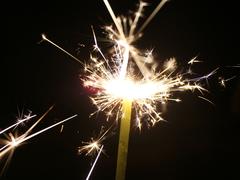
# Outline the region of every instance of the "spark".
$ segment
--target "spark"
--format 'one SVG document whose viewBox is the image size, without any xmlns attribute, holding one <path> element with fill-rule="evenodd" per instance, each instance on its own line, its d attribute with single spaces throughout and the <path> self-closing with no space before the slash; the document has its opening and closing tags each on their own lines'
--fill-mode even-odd
<svg viewBox="0 0 240 180">
<path fill-rule="evenodd" d="M 59 125 L 72 119 L 77 116 L 77 114 L 72 116 L 71 116 L 59 122 L 45 128 L 32 134 L 28 135 L 28 131 L 22 135 L 18 137 L 15 137 L 11 135 L 10 138 L 11 136 L 11 141 L 7 142 L 9 143 L 5 145 L 3 149 L 2 147 L 0 153 L 0 158 L 8 152 L 13 149 L 17 146 L 18 146 L 22 143 L 30 139 L 31 139 L 36 136 L 43 133 L 48 130 L 53 128 Z"/>
<path fill-rule="evenodd" d="M 117 29 L 118 30 L 113 30 L 112 26 L 107 26 L 105 29 L 107 32 L 110 39 L 111 39 L 118 44 L 121 48 L 120 52 L 123 57 L 122 67 L 122 71 L 121 76 L 125 75 L 124 73 L 126 70 L 126 65 L 129 59 L 130 54 L 137 65 L 139 69 L 145 78 L 149 78 L 151 75 L 148 68 L 145 65 L 145 57 L 138 55 L 141 54 L 139 50 L 133 46 L 133 43 L 141 37 L 143 31 L 157 13 L 163 6 L 167 1 L 168 0 L 162 0 L 151 14 L 139 29 L 138 32 L 136 29 L 139 22 L 140 16 L 141 15 L 143 10 L 146 5 L 146 3 L 140 1 L 140 4 L 138 10 L 136 11 L 134 21 L 130 18 L 124 17 L 116 17 L 108 1 L 109 0 L 104 0 L 104 2 L 111 17 Z M 125 23 L 127 18 L 128 22 L 129 23 Z"/>
<path fill-rule="evenodd" d="M 28 112 L 29 113 L 25 114 L 23 109 L 20 111 L 18 107 L 17 108 L 18 114 L 16 118 L 17 118 L 17 122 L 0 131 L 0 135 L 2 134 L 8 139 L 0 139 L 1 146 L 0 150 L 0 154 L 8 147 L 8 146 L 13 147 L 9 150 L 10 152 L 5 160 L 3 164 L 3 166 L 0 173 L 0 178 L 9 164 L 13 155 L 14 151 L 15 148 L 20 144 L 16 139 L 17 136 L 16 133 L 15 129 L 20 125 L 24 125 L 24 123 L 33 118 L 37 116 L 36 115 L 32 115 L 32 111 L 28 110 Z M 1 155 L 0 156 L 0 160 L 4 154 L 4 153 Z M 12 131 L 7 134 L 5 133 L 9 131 L 11 131 L 10 130 Z M 12 133 L 15 132 L 14 134 Z M 7 154 L 7 151 L 6 152 Z"/>
<path fill-rule="evenodd" d="M 220 68 L 219 67 L 215 69 L 209 73 L 203 76 L 191 79 L 191 81 L 193 81 L 197 82 L 202 80 L 206 80 L 206 81 L 208 85 L 208 79 L 212 76 L 218 72 L 216 71 Z"/>
<path fill-rule="evenodd" d="M 24 123 L 24 122 L 29 120 L 37 116 L 35 115 L 30 115 L 26 116 L 26 117 L 22 119 L 18 119 L 17 122 L 4 129 L 1 131 L 0 130 L 0 134 L 2 134 L 11 129 L 19 125 L 20 124 Z"/>
<path fill-rule="evenodd" d="M 226 87 L 226 82 L 231 80 L 237 77 L 235 76 L 232 77 L 227 79 L 222 78 L 224 77 L 219 77 L 219 82 L 221 86 Z"/>
<path fill-rule="evenodd" d="M 33 129 L 48 113 L 53 107 L 54 106 L 51 106 L 33 125 L 23 134 L 20 136 L 18 136 L 15 132 L 14 136 L 12 132 L 9 133 L 8 136 L 4 134 L 5 135 L 7 139 L 1 139 L 0 143 L 4 145 L 0 148 L 0 159 L 4 157 L 4 155 L 8 154 L 7 159 L 5 162 L 1 171 L 1 176 L 9 163 L 13 155 L 15 148 L 20 145 L 23 141 L 22 140 L 26 141 L 25 137 L 26 138 L 27 138 L 29 134 Z M 32 118 L 36 116 L 37 115 L 31 115 L 31 111 L 28 115 L 24 115 L 25 119 L 21 119 L 21 118 L 23 114 L 22 112 L 20 116 L 18 119 L 18 123 L 22 123 L 30 118 Z M 17 127 L 18 124 L 15 124 L 10 126 L 1 132 L 3 133 L 9 130 L 14 127 Z"/>
<path fill-rule="evenodd" d="M 20 136 L 16 136 L 16 137 L 12 135 L 12 133 L 9 134 L 9 137 L 6 137 L 10 140 L 2 140 L 5 145 L 4 146 L 0 148 L 0 158 L 5 154 L 16 147 L 16 146 L 21 143 L 18 142 L 20 142 L 19 140 L 23 139 L 28 136 L 30 132 L 34 129 L 41 120 L 53 109 L 54 105 L 52 105 L 36 122 L 24 133 Z M 9 131 L 9 128 L 8 129 Z"/>
<path fill-rule="evenodd" d="M 203 79 L 207 79 L 213 75 L 216 74 L 216 73 L 219 68 L 217 68 L 215 69 L 209 73 L 199 78 L 199 80 Z"/>
<path fill-rule="evenodd" d="M 90 180 L 89 179 L 96 164 L 102 151 L 104 146 L 102 145 L 100 149 L 94 162 L 89 172 L 87 178 L 86 176 L 86 180 Z"/>
<path fill-rule="evenodd" d="M 11 139 L 10 145 L 14 147 L 15 147 L 19 144 L 16 140 L 12 134 L 9 134 L 9 135 Z"/>
<path fill-rule="evenodd" d="M 112 127 L 112 126 L 104 132 L 102 134 L 102 128 L 99 134 L 98 138 L 94 139 L 93 136 L 90 141 L 86 142 L 82 142 L 84 145 L 85 143 L 85 145 L 78 147 L 78 154 L 86 153 L 85 154 L 86 156 L 90 156 L 95 154 L 95 153 L 100 151 L 101 150 L 102 152 L 101 147 L 103 147 L 102 143 L 106 138 L 107 133 L 109 132 Z"/>
<path fill-rule="evenodd" d="M 41 130 L 26 137 L 20 140 L 18 143 L 21 143 L 34 137 L 40 134 L 45 132 L 46 131 L 55 127 L 68 121 L 76 117 L 77 116 L 79 115 L 76 114 L 74 115 L 69 117 L 59 122 L 45 128 Z"/>
<path fill-rule="evenodd" d="M 60 133 L 62 133 L 64 126 L 65 125 L 62 125 L 60 131 Z"/>
<path fill-rule="evenodd" d="M 155 9 L 147 19 L 144 23 L 139 29 L 137 33 L 138 34 L 140 34 L 147 26 L 154 17 L 160 10 L 168 0 L 161 0 L 157 7 Z"/>
<path fill-rule="evenodd" d="M 188 64 L 193 65 L 193 63 L 198 63 L 203 61 L 201 61 L 197 60 L 197 56 L 195 56 L 195 57 L 191 59 L 188 63 Z"/>
<path fill-rule="evenodd" d="M 230 66 L 225 66 L 228 67 L 240 68 L 240 64 L 236 64 L 238 65 Z"/>
<path fill-rule="evenodd" d="M 87 144 L 81 147 L 79 147 L 78 152 L 80 154 L 84 152 L 86 152 L 85 156 L 86 154 L 86 156 L 94 154 L 94 153 L 99 151 L 101 146 L 101 143 L 100 145 L 99 140 L 94 140 L 92 137 L 91 140 L 88 142 L 83 142 L 83 144 Z"/>
<path fill-rule="evenodd" d="M 78 62 L 78 63 L 83 64 L 80 60 L 64 49 L 59 46 L 55 43 L 49 39 L 47 37 L 45 34 L 42 34 L 41 37 L 42 37 L 42 41 L 46 41 L 51 44 L 65 53 Z"/>
<path fill-rule="evenodd" d="M 213 105 L 215 105 L 213 102 L 206 98 L 201 96 L 198 96 L 199 98 L 204 100 L 208 102 Z"/>
</svg>

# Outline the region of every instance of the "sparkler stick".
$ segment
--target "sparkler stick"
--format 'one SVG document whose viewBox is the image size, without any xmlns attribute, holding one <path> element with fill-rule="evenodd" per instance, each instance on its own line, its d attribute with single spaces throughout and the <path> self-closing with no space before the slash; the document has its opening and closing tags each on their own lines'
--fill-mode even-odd
<svg viewBox="0 0 240 180">
<path fill-rule="evenodd" d="M 129 142 L 129 138 L 131 114 L 132 104 L 132 100 L 128 99 L 124 99 L 122 102 L 122 115 L 120 129 L 119 141 L 118 148 L 117 167 L 116 176 L 116 180 L 124 180 L 125 178 L 127 162 L 128 146 Z"/>
<path fill-rule="evenodd" d="M 102 145 L 95 160 L 92 166 L 86 179 L 86 180 L 90 180 L 89 179 L 96 164 L 102 151 L 104 146 Z"/>
</svg>

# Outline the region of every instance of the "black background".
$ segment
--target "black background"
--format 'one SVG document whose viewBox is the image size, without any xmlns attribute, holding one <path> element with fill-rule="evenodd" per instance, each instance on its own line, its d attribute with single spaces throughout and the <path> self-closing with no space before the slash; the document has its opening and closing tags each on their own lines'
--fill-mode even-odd
<svg viewBox="0 0 240 180">
<path fill-rule="evenodd" d="M 54 108 L 36 130 L 42 128 L 76 113 L 78 117 L 65 124 L 63 132 L 59 133 L 60 127 L 55 128 L 31 140 L 17 148 L 9 165 L 1 179 L 46 179 L 50 178 L 59 179 L 85 179 L 95 157 L 77 156 L 77 148 L 83 141 L 87 141 L 93 136 L 98 134 L 102 125 L 110 126 L 103 118 L 89 120 L 88 115 L 96 109 L 91 103 L 86 92 L 82 87 L 79 75 L 82 71 L 82 67 L 68 56 L 46 42 L 38 43 L 41 39 L 41 33 L 46 33 L 48 37 L 82 60 L 87 60 L 92 49 L 93 40 L 90 26 L 93 25 L 96 31 L 99 42 L 106 49 L 109 44 L 102 41 L 103 37 L 101 26 L 110 24 L 112 21 L 103 2 L 95 0 L 88 1 L 60 2 L 53 4 L 43 1 L 39 2 L 17 3 L 10 2 L 2 5 L 1 16 L 1 76 L 1 105 L 0 112 L 1 116 L 0 127 L 4 128 L 15 120 L 17 113 L 17 106 L 21 109 L 30 110 L 39 115 L 45 112 L 51 105 L 56 104 Z M 214 102 L 214 106 L 198 98 L 196 94 L 186 93 L 181 94 L 182 103 L 169 103 L 167 112 L 162 115 L 168 122 L 161 122 L 152 128 L 144 130 L 140 133 L 136 128 L 132 127 L 129 147 L 127 175 L 127 179 L 205 179 L 209 178 L 238 179 L 239 140 L 240 85 L 239 76 L 239 68 L 225 67 L 240 64 L 238 57 L 239 51 L 238 39 L 239 33 L 237 13 L 238 9 L 235 2 L 208 1 L 172 0 L 160 11 L 144 32 L 144 36 L 137 44 L 139 48 L 145 49 L 154 48 L 154 52 L 160 64 L 163 60 L 173 56 L 177 58 L 179 66 L 185 66 L 188 60 L 196 55 L 205 62 L 194 66 L 195 70 L 202 74 L 208 73 L 216 67 L 220 67 L 218 74 L 210 79 L 208 88 L 211 92 L 205 96 Z M 104 142 L 106 155 L 101 156 L 92 175 L 92 179 L 114 179 L 116 161 L 118 137 L 118 131 Z M 135 10 L 137 1 L 122 1 L 110 0 L 112 7 L 117 15 L 122 14 L 128 14 L 130 10 Z M 227 77 L 237 76 L 234 80 L 227 82 L 227 88 L 222 88 L 218 83 L 218 76 Z M 145 13 L 146 17 L 159 2 L 149 1 L 152 5 L 147 7 Z M 78 43 L 86 44 L 85 48 L 81 47 L 80 52 L 77 54 Z"/>
</svg>

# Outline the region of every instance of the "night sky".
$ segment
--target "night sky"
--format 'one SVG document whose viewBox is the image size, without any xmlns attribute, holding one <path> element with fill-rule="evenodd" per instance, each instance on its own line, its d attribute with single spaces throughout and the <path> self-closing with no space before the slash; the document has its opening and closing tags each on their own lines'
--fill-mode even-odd
<svg viewBox="0 0 240 180">
<path fill-rule="evenodd" d="M 65 124 L 62 134 L 59 126 L 34 138 L 17 148 L 8 167 L 0 179 L 4 179 L 85 179 L 95 157 L 89 157 L 77 154 L 77 147 L 84 141 L 89 141 L 90 137 L 97 136 L 102 126 L 109 127 L 112 121 L 106 123 L 105 118 L 102 114 L 97 118 L 88 119 L 89 115 L 96 110 L 89 98 L 89 93 L 83 88 L 79 77 L 83 72 L 81 65 L 62 52 L 46 42 L 38 43 L 41 39 L 41 33 L 45 33 L 49 38 L 80 59 L 88 62 L 89 54 L 93 49 L 93 39 L 91 29 L 93 24 L 100 45 L 105 50 L 111 46 L 106 42 L 101 27 L 113 23 L 103 2 L 99 0 L 79 1 L 74 2 L 59 2 L 53 5 L 43 1 L 17 4 L 9 2 L 2 5 L 1 18 L 1 55 L 0 66 L 1 89 L 0 128 L 6 127 L 15 121 L 18 109 L 30 110 L 40 117 L 51 105 L 55 104 L 54 108 L 39 125 L 36 130 L 46 127 L 67 117 L 76 114 L 80 116 Z M 203 75 L 220 66 L 217 74 L 210 78 L 208 88 L 211 91 L 204 96 L 214 102 L 215 106 L 198 98 L 198 93 L 185 92 L 179 95 L 183 101 L 179 103 L 170 102 L 166 112 L 162 115 L 168 122 L 161 122 L 149 129 L 145 128 L 140 133 L 133 125 L 131 129 L 129 148 L 127 174 L 126 179 L 160 179 L 164 180 L 187 179 L 239 179 L 239 141 L 240 133 L 239 129 L 240 111 L 240 68 L 226 67 L 240 64 L 239 55 L 239 25 L 237 2 L 232 1 L 228 3 L 214 0 L 210 1 L 173 0 L 166 4 L 149 25 L 144 32 L 144 36 L 135 45 L 144 50 L 152 48 L 159 64 L 171 57 L 176 57 L 180 68 L 185 66 L 191 58 L 197 55 L 204 62 L 194 65 L 194 70 Z M 114 179 L 115 175 L 118 140 L 118 128 L 104 141 L 106 155 L 101 155 L 91 179 Z M 127 14 L 136 9 L 137 1 L 117 0 L 109 0 L 116 15 Z M 226 83 L 226 88 L 221 87 L 218 82 L 218 77 L 230 78 L 235 74 L 236 78 Z M 145 10 L 145 17 L 150 14 L 159 1 L 149 1 L 150 5 Z M 35 121 L 31 121 L 25 127 L 19 127 L 19 133 L 30 126 Z M 0 169 L 3 164 L 1 158 Z M 85 43 L 85 48 L 80 45 Z"/>
</svg>

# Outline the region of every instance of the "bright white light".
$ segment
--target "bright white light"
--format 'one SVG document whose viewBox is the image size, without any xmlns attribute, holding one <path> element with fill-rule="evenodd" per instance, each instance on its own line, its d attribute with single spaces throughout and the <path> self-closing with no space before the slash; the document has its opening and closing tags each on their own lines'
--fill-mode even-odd
<svg viewBox="0 0 240 180">
<path fill-rule="evenodd" d="M 150 81 L 147 83 L 139 83 L 129 80 L 110 80 L 112 81 L 107 81 L 105 87 L 104 85 L 105 91 L 105 93 L 110 95 L 115 98 L 136 100 L 145 99 L 149 99 L 153 98 L 156 94 L 163 93 L 167 91 L 167 87 L 159 83 L 155 83 L 151 81 Z"/>
<path fill-rule="evenodd" d="M 21 143 L 13 137 L 11 137 L 12 140 L 10 144 L 11 144 L 11 147 L 15 147 L 19 145 Z"/>
</svg>

